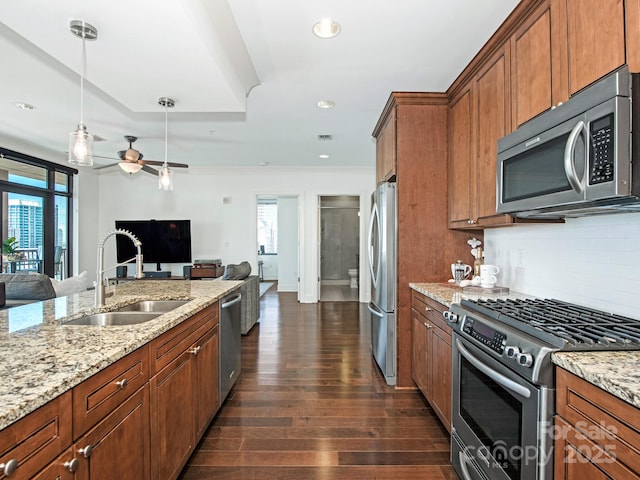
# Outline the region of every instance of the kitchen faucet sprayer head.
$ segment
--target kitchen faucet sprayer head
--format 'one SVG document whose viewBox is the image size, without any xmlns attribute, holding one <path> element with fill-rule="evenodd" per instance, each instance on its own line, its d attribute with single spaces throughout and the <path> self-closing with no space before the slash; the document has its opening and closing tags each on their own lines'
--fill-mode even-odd
<svg viewBox="0 0 640 480">
<path fill-rule="evenodd" d="M 140 279 L 144 278 L 143 267 L 143 256 L 140 252 L 136 257 L 136 279 Z"/>
</svg>

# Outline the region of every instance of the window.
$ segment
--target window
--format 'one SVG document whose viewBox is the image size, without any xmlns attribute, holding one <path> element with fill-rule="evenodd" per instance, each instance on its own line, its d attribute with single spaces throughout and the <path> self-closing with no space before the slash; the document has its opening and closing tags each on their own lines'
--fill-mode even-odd
<svg viewBox="0 0 640 480">
<path fill-rule="evenodd" d="M 277 217 L 278 203 L 276 198 L 259 198 L 257 202 L 257 228 L 258 250 L 259 254 L 277 254 Z"/>
<path fill-rule="evenodd" d="M 70 215 L 73 189 L 73 175 L 77 173 L 75 169 L 2 148 L 0 148 L 0 224 L 2 232 L 2 241 L 15 237 L 15 252 L 10 255 L 3 255 L 1 271 L 14 273 L 34 271 L 61 279 L 67 277 L 70 271 L 72 219 Z"/>
</svg>

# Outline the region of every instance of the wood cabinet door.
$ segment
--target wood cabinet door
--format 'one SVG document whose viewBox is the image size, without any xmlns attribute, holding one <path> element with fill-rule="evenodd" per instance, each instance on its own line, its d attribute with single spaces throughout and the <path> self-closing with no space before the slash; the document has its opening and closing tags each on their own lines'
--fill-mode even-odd
<svg viewBox="0 0 640 480">
<path fill-rule="evenodd" d="M 475 184 L 472 180 L 473 145 L 472 138 L 472 92 L 470 84 L 452 101 L 449 111 L 449 222 L 450 228 L 457 228 L 468 227 L 471 216 L 471 202 L 475 189 Z"/>
<path fill-rule="evenodd" d="M 212 419 L 218 410 L 220 401 L 219 394 L 219 327 L 217 324 L 212 330 L 200 339 L 196 343 L 192 350 L 198 349 L 194 358 L 196 365 L 194 371 L 196 379 L 195 384 L 196 388 L 195 392 L 196 408 L 196 439 L 200 439 Z"/>
<path fill-rule="evenodd" d="M 509 45 L 505 44 L 487 63 L 485 69 L 480 71 L 475 80 L 474 124 L 478 127 L 475 142 L 475 175 L 476 189 L 474 201 L 476 208 L 476 217 L 480 226 L 511 222 L 511 216 L 496 214 L 496 185 L 497 141 L 510 132 L 510 118 Z"/>
<path fill-rule="evenodd" d="M 545 0 L 541 6 L 532 13 L 516 31 L 511 39 L 512 64 L 511 73 L 512 101 L 512 116 L 514 129 L 539 114 L 551 108 L 559 100 L 554 99 L 552 83 L 555 77 L 552 73 L 554 64 L 559 62 L 559 58 L 554 58 L 556 45 L 552 45 L 552 17 L 551 0 Z"/>
<path fill-rule="evenodd" d="M 150 379 L 150 406 L 151 414 L 150 419 L 151 441 L 151 478 L 155 480 L 169 480 L 177 478 L 182 468 L 192 453 L 195 445 L 195 405 L 193 391 L 194 367 L 193 354 L 186 350 L 156 375 Z"/>
<path fill-rule="evenodd" d="M 554 480 L 617 480 L 621 479 L 630 480 L 640 480 L 640 476 L 626 466 L 615 456 L 616 450 L 611 445 L 607 446 L 608 451 L 590 440 L 587 436 L 570 425 L 561 417 L 555 416 L 555 431 L 556 433 L 554 447 Z"/>
<path fill-rule="evenodd" d="M 146 385 L 131 396 L 85 435 L 75 443 L 75 454 L 79 461 L 76 477 L 81 480 L 149 479 L 150 463 L 149 420 L 149 387 Z"/>
<path fill-rule="evenodd" d="M 396 175 L 396 108 L 393 108 L 386 120 L 376 140 L 376 183 L 378 184 L 389 180 Z"/>
<path fill-rule="evenodd" d="M 573 95 L 578 91 L 626 63 L 625 26 L 625 5 L 634 0 L 562 0 L 561 4 L 566 6 L 566 22 L 565 27 L 567 43 L 569 95 Z"/>
<path fill-rule="evenodd" d="M 72 444 L 72 409 L 71 405 L 72 391 L 67 391 L 38 409 L 0 431 L 0 463 L 17 462 L 17 468 L 10 478 L 14 480 L 32 479 L 33 475 L 45 467 L 57 457 Z M 0 473 L 0 479 L 5 479 L 4 475 Z"/>
<path fill-rule="evenodd" d="M 34 480 L 75 480 L 80 477 L 76 475 L 80 462 L 75 454 L 73 448 L 70 448 L 38 474 L 31 479 Z"/>
<path fill-rule="evenodd" d="M 412 378 L 422 393 L 428 399 L 430 396 L 427 353 L 429 352 L 429 337 L 426 319 L 412 309 L 413 324 L 412 333 L 413 338 L 412 345 L 412 358 L 413 362 L 412 369 Z"/>
<path fill-rule="evenodd" d="M 430 330 L 431 335 L 430 342 L 431 351 L 430 364 L 431 372 L 430 376 L 431 380 L 431 404 L 434 410 L 449 432 L 451 428 L 451 403 L 452 399 L 451 395 L 452 385 L 452 351 L 450 334 L 449 337 L 437 327 L 433 326 Z"/>
</svg>

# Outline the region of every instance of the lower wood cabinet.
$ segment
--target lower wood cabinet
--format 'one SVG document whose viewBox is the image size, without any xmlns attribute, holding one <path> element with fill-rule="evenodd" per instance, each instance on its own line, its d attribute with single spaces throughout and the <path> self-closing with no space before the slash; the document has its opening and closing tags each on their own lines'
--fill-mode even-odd
<svg viewBox="0 0 640 480">
<path fill-rule="evenodd" d="M 451 386 L 452 364 L 451 330 L 444 320 L 442 313 L 448 308 L 416 291 L 412 290 L 412 308 L 413 328 L 412 351 L 413 365 L 412 369 L 414 381 L 447 430 L 451 430 Z"/>
<path fill-rule="evenodd" d="M 33 480 L 74 480 L 78 479 L 77 472 L 79 461 L 75 453 L 74 448 L 69 448 L 53 462 L 33 478 Z"/>
<path fill-rule="evenodd" d="M 555 480 L 640 479 L 640 415 L 637 408 L 561 368 L 556 368 L 556 407 L 555 428 L 554 475 Z"/>
<path fill-rule="evenodd" d="M 177 477 L 220 406 L 219 382 L 219 306 L 216 302 L 144 346 L 116 362 L 12 425 L 0 431 L 0 480 L 129 480 L 171 480 Z"/>
<path fill-rule="evenodd" d="M 176 479 L 214 415 L 219 407 L 218 379 L 219 375 L 219 338 L 218 334 L 219 324 L 218 302 L 154 340 L 149 347 L 152 360 L 151 371 L 157 373 L 150 378 L 150 421 L 152 460 L 151 478 L 157 480 Z"/>
<path fill-rule="evenodd" d="M 68 391 L 3 430 L 0 435 L 0 463 L 2 467 L 0 471 L 14 471 L 8 477 L 12 480 L 30 479 L 57 457 L 72 444 L 72 413 L 71 402 L 72 392 Z M 8 478 L 0 472 L 0 479 Z"/>
<path fill-rule="evenodd" d="M 150 456 L 149 415 L 149 386 L 146 385 L 138 390 L 88 432 L 75 442 L 75 453 L 78 460 L 78 464 L 75 478 L 83 480 L 144 479 L 149 478 Z"/>
</svg>

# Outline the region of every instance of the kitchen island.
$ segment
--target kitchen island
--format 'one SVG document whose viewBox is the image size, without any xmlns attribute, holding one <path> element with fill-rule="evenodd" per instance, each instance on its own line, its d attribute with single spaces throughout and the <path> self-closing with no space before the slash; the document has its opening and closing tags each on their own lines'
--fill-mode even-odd
<svg viewBox="0 0 640 480">
<path fill-rule="evenodd" d="M 0 311 L 0 374 L 4 380 L 0 385 L 0 431 L 60 395 L 186 320 L 243 283 L 239 281 L 192 281 L 138 280 L 115 286 L 115 294 L 107 299 L 105 308 L 94 308 L 94 292 L 90 291 Z M 115 310 L 123 306 L 141 300 L 190 300 L 186 304 L 145 323 L 135 325 L 102 327 L 80 325 L 74 327 L 63 322 L 88 314 Z"/>
</svg>

